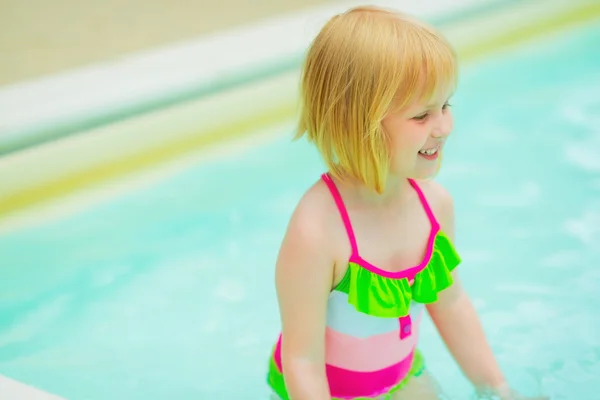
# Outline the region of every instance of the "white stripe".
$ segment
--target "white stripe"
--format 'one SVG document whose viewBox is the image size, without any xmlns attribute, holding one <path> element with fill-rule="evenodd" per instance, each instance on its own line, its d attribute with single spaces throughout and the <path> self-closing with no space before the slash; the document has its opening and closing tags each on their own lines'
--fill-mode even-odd
<svg viewBox="0 0 600 400">
<path fill-rule="evenodd" d="M 399 322 L 398 318 L 384 318 L 371 316 L 357 311 L 348 301 L 348 294 L 334 290 L 329 297 L 327 312 L 327 326 L 335 331 L 358 338 L 366 338 L 375 335 L 383 334 L 399 330 Z M 423 305 L 415 302 L 412 302 L 410 313 L 413 320 L 417 320 L 423 309 Z"/>
</svg>

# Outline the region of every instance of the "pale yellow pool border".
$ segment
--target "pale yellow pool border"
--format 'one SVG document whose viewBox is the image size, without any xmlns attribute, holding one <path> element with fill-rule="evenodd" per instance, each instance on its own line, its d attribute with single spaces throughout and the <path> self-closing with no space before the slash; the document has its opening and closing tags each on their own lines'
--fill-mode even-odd
<svg viewBox="0 0 600 400">
<path fill-rule="evenodd" d="M 0 221 L 5 217 L 43 202 L 89 186 L 122 176 L 140 169 L 153 166 L 201 148 L 225 141 L 230 141 L 238 138 L 248 132 L 256 131 L 257 127 L 273 125 L 292 118 L 296 110 L 295 100 L 291 98 L 286 101 L 279 102 L 276 106 L 224 125 L 175 140 L 119 159 L 113 159 L 108 163 L 96 165 L 86 169 L 75 171 L 52 181 L 11 193 L 0 198 Z M 458 45 L 457 50 L 462 63 L 470 62 L 518 43 L 547 34 L 552 34 L 561 29 L 568 28 L 600 18 L 600 3 L 584 1 L 580 4 L 574 4 L 572 8 L 546 18 L 533 21 L 499 36 L 493 36 L 472 44 L 462 46 Z"/>
</svg>

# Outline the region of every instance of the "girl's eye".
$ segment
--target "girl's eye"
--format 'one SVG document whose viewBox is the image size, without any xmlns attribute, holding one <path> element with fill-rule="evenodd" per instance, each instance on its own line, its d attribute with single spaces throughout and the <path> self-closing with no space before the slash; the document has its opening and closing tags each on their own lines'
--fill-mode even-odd
<svg viewBox="0 0 600 400">
<path fill-rule="evenodd" d="M 415 117 L 413 117 L 413 119 L 418 121 L 422 121 L 426 120 L 429 115 L 429 113 L 427 112 L 425 113 Z M 446 110 L 448 108 L 452 105 L 446 102 L 442 107 L 442 111 Z"/>
</svg>

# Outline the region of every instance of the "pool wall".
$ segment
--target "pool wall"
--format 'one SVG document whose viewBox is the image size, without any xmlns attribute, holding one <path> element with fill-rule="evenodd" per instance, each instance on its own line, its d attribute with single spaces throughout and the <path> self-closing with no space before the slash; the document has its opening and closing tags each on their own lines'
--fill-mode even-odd
<svg viewBox="0 0 600 400">
<path fill-rule="evenodd" d="M 344 1 L 261 21 L 148 51 L 134 53 L 127 57 L 21 83 L 17 83 L 0 88 L 0 122 L 0 154 L 4 154 L 42 141 L 80 131 L 110 122 L 212 94 L 234 86 L 268 77 L 279 72 L 296 68 L 307 45 L 327 17 L 350 7 L 354 3 Z M 506 3 L 510 0 L 464 0 L 456 2 L 427 0 L 418 5 L 408 1 L 379 1 L 374 4 L 399 7 L 409 12 L 438 21 L 455 19 L 467 10 L 471 12 Z"/>
<path fill-rule="evenodd" d="M 299 67 L 304 50 L 322 23 L 333 14 L 356 4 L 343 2 L 298 14 L 294 14 L 151 52 L 142 53 L 112 64 L 96 66 L 37 81 L 6 87 L 0 93 L 0 220 L 39 204 L 96 184 L 171 160 L 213 144 L 238 138 L 266 127 L 292 120 L 295 116 Z M 592 0 L 508 1 L 486 0 L 454 2 L 429 0 L 420 3 L 380 1 L 374 3 L 384 6 L 394 5 L 436 23 L 456 46 L 463 65 L 523 41 L 559 32 L 563 28 L 590 21 L 600 15 L 600 4 Z M 80 87 L 85 87 L 88 95 L 80 97 Z M 277 40 L 285 35 L 286 41 Z"/>
</svg>

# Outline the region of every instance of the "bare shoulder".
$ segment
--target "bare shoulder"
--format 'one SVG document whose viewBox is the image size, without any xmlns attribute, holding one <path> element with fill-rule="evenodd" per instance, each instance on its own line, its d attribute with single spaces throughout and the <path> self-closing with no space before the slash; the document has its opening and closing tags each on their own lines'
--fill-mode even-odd
<svg viewBox="0 0 600 400">
<path fill-rule="evenodd" d="M 337 212 L 335 204 L 327 187 L 322 181 L 316 181 L 301 198 L 292 215 L 287 228 L 280 250 L 277 263 L 277 271 L 279 276 L 293 277 L 298 282 L 300 273 L 305 280 L 307 274 L 316 279 L 332 278 L 335 261 L 339 252 L 340 222 L 333 220 Z"/>
<path fill-rule="evenodd" d="M 287 234 L 292 236 L 308 245 L 326 248 L 331 248 L 327 245 L 336 236 L 337 230 L 333 229 L 332 216 L 339 217 L 336 208 L 335 203 L 326 185 L 321 181 L 317 181 L 307 190 L 299 201 L 291 217 L 287 230 Z"/>
<path fill-rule="evenodd" d="M 422 190 L 433 212 L 441 226 L 442 229 L 448 234 L 454 236 L 454 202 L 452 196 L 448 190 L 439 183 L 433 180 L 423 180 L 418 182 L 419 186 Z"/>
</svg>

